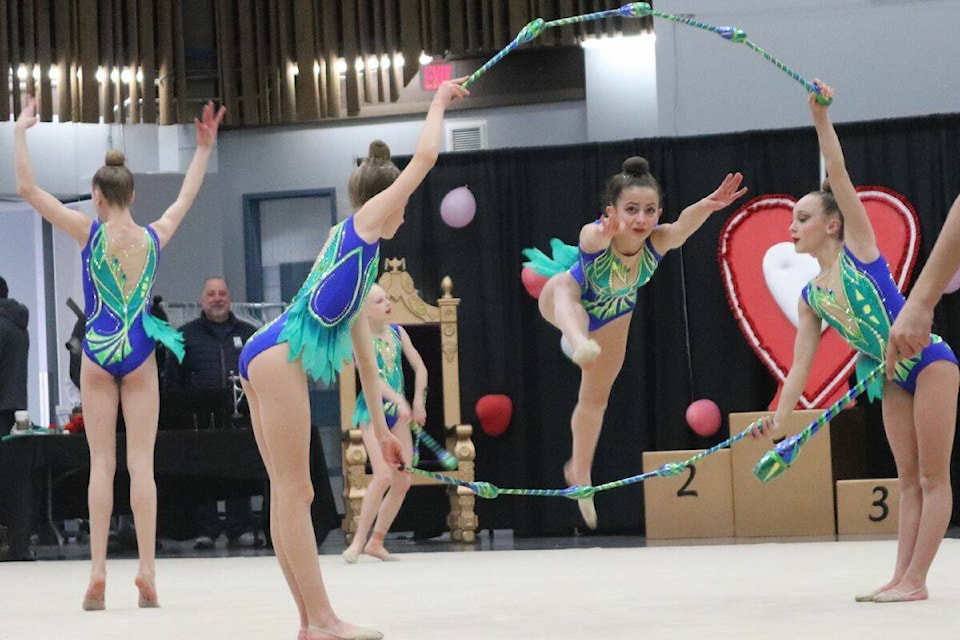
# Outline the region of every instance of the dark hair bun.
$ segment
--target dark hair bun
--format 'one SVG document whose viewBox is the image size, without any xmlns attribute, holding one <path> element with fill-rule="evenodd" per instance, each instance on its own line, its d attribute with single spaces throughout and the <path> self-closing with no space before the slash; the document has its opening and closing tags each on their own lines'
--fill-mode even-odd
<svg viewBox="0 0 960 640">
<path fill-rule="evenodd" d="M 624 160 L 622 167 L 622 172 L 631 176 L 641 176 L 650 173 L 650 167 L 649 163 L 644 157 L 634 156 Z"/>
<path fill-rule="evenodd" d="M 832 190 L 830 181 L 828 176 L 822 183 L 821 187 L 821 191 L 832 194 Z"/>
<path fill-rule="evenodd" d="M 391 161 L 391 155 L 390 150 L 387 144 L 381 140 L 375 140 L 369 144 L 368 160 L 372 162 L 378 162 L 385 163 Z"/>
<path fill-rule="evenodd" d="M 125 162 L 125 157 L 123 152 L 117 149 L 111 149 L 106 152 L 105 159 L 105 166 L 124 166 Z"/>
</svg>

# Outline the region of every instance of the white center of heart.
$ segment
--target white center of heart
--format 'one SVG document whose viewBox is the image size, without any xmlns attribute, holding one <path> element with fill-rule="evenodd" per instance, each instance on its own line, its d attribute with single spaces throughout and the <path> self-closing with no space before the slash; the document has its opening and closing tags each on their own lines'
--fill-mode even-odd
<svg viewBox="0 0 960 640">
<path fill-rule="evenodd" d="M 797 253 L 792 242 L 782 242 L 772 245 L 766 252 L 761 265 L 766 285 L 780 309 L 796 328 L 798 324 L 798 302 L 804 285 L 819 273 L 819 265 L 816 259 L 809 255 Z"/>
</svg>

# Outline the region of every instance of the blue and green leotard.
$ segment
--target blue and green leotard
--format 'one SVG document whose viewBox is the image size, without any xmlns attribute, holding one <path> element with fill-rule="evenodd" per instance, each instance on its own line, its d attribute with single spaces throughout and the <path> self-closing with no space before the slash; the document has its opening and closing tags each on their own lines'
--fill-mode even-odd
<svg viewBox="0 0 960 640">
<path fill-rule="evenodd" d="M 550 241 L 552 257 L 548 256 L 538 249 L 525 249 L 522 254 L 529 259 L 524 264 L 540 274 L 549 277 L 568 270 L 581 288 L 581 302 L 589 317 L 589 331 L 594 331 L 615 319 L 633 311 L 637 303 L 637 290 L 648 282 L 657 268 L 662 257 L 657 253 L 648 237 L 642 246 L 636 273 L 632 276 L 620 260 L 615 250 L 611 246 L 599 252 L 589 253 L 554 238 Z"/>
<path fill-rule="evenodd" d="M 905 299 L 893 280 L 888 264 L 882 255 L 869 264 L 862 262 L 845 246 L 839 256 L 840 277 L 846 304 L 842 303 L 832 290 L 808 283 L 802 291 L 802 297 L 818 317 L 826 321 L 849 344 L 860 353 L 857 362 L 857 378 L 861 379 L 884 360 L 891 326 L 905 304 Z M 931 344 L 916 356 L 897 365 L 894 382 L 911 393 L 915 392 L 917 377 L 924 367 L 938 360 L 946 360 L 957 364 L 957 358 L 940 336 L 931 333 Z M 868 388 L 869 398 L 874 399 L 882 396 L 883 378 L 878 378 Z"/>
<path fill-rule="evenodd" d="M 400 395 L 404 394 L 404 380 L 402 362 L 402 344 L 399 326 L 389 324 L 390 334 L 389 340 L 384 340 L 379 337 L 374 339 L 377 363 L 380 378 L 386 382 L 390 387 Z M 371 418 L 364 394 L 360 393 L 357 399 L 352 421 L 355 426 L 365 426 L 371 422 Z M 387 426 L 392 429 L 396 423 L 398 416 L 398 406 L 384 398 L 383 403 Z"/>
<path fill-rule="evenodd" d="M 91 360 L 117 378 L 124 376 L 133 371 L 154 353 L 157 340 L 171 350 L 180 361 L 184 357 L 183 336 L 165 322 L 154 317 L 150 309 L 151 292 L 160 257 L 159 238 L 151 226 L 144 228 L 146 252 L 144 266 L 134 287 L 127 287 L 128 279 L 117 259 L 108 254 L 108 240 L 105 223 L 94 220 L 86 244 L 81 252 L 85 303 L 86 326 L 82 349 Z"/>
<path fill-rule="evenodd" d="M 260 353 L 282 342 L 289 343 L 289 361 L 300 358 L 303 370 L 315 379 L 330 383 L 353 353 L 350 331 L 375 280 L 379 261 L 379 241 L 368 244 L 355 232 L 353 215 L 334 227 L 329 240 L 314 266 L 288 308 L 277 318 L 257 331 L 246 343 L 241 353 L 239 366 L 241 376 L 247 380 L 249 363 Z"/>
</svg>

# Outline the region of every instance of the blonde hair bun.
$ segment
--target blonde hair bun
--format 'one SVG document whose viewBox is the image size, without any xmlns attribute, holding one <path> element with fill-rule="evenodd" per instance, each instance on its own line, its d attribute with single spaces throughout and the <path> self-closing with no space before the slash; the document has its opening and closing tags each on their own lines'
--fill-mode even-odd
<svg viewBox="0 0 960 640">
<path fill-rule="evenodd" d="M 124 166 L 125 162 L 125 157 L 123 152 L 117 149 L 111 149 L 106 152 L 105 159 L 105 166 Z"/>
<path fill-rule="evenodd" d="M 390 162 L 391 158 L 391 154 L 389 146 L 383 141 L 378 139 L 371 142 L 369 146 L 368 155 L 368 161 L 382 163 Z"/>
</svg>

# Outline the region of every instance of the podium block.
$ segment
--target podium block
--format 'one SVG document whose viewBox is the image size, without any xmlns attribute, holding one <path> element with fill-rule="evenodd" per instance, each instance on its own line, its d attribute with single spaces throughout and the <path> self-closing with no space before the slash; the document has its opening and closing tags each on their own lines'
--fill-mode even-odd
<svg viewBox="0 0 960 640">
<path fill-rule="evenodd" d="M 754 466 L 764 453 L 774 447 L 773 440 L 744 438 L 731 448 L 735 525 L 735 535 L 739 537 L 821 535 L 835 535 L 834 498 L 829 425 L 825 425 L 818 434 L 806 443 L 793 466 L 777 478 L 766 484 L 760 482 L 752 473 Z M 793 435 L 805 428 L 821 414 L 820 410 L 803 411 L 794 411 L 788 424 L 782 425 L 785 436 Z M 729 420 L 731 435 L 738 433 L 768 412 L 730 413 Z"/>
<path fill-rule="evenodd" d="M 837 525 L 839 534 L 863 534 L 898 533 L 900 495 L 898 478 L 886 479 L 841 480 L 836 482 L 837 496 Z"/>
<path fill-rule="evenodd" d="M 731 473 L 730 450 L 721 450 L 688 467 L 682 474 L 673 477 L 651 479 L 644 483 L 646 535 L 647 539 L 724 537 L 733 537 L 734 531 L 733 490 Z M 671 451 L 644 452 L 642 457 L 644 473 L 655 470 L 666 463 L 686 460 L 702 450 Z"/>
</svg>

